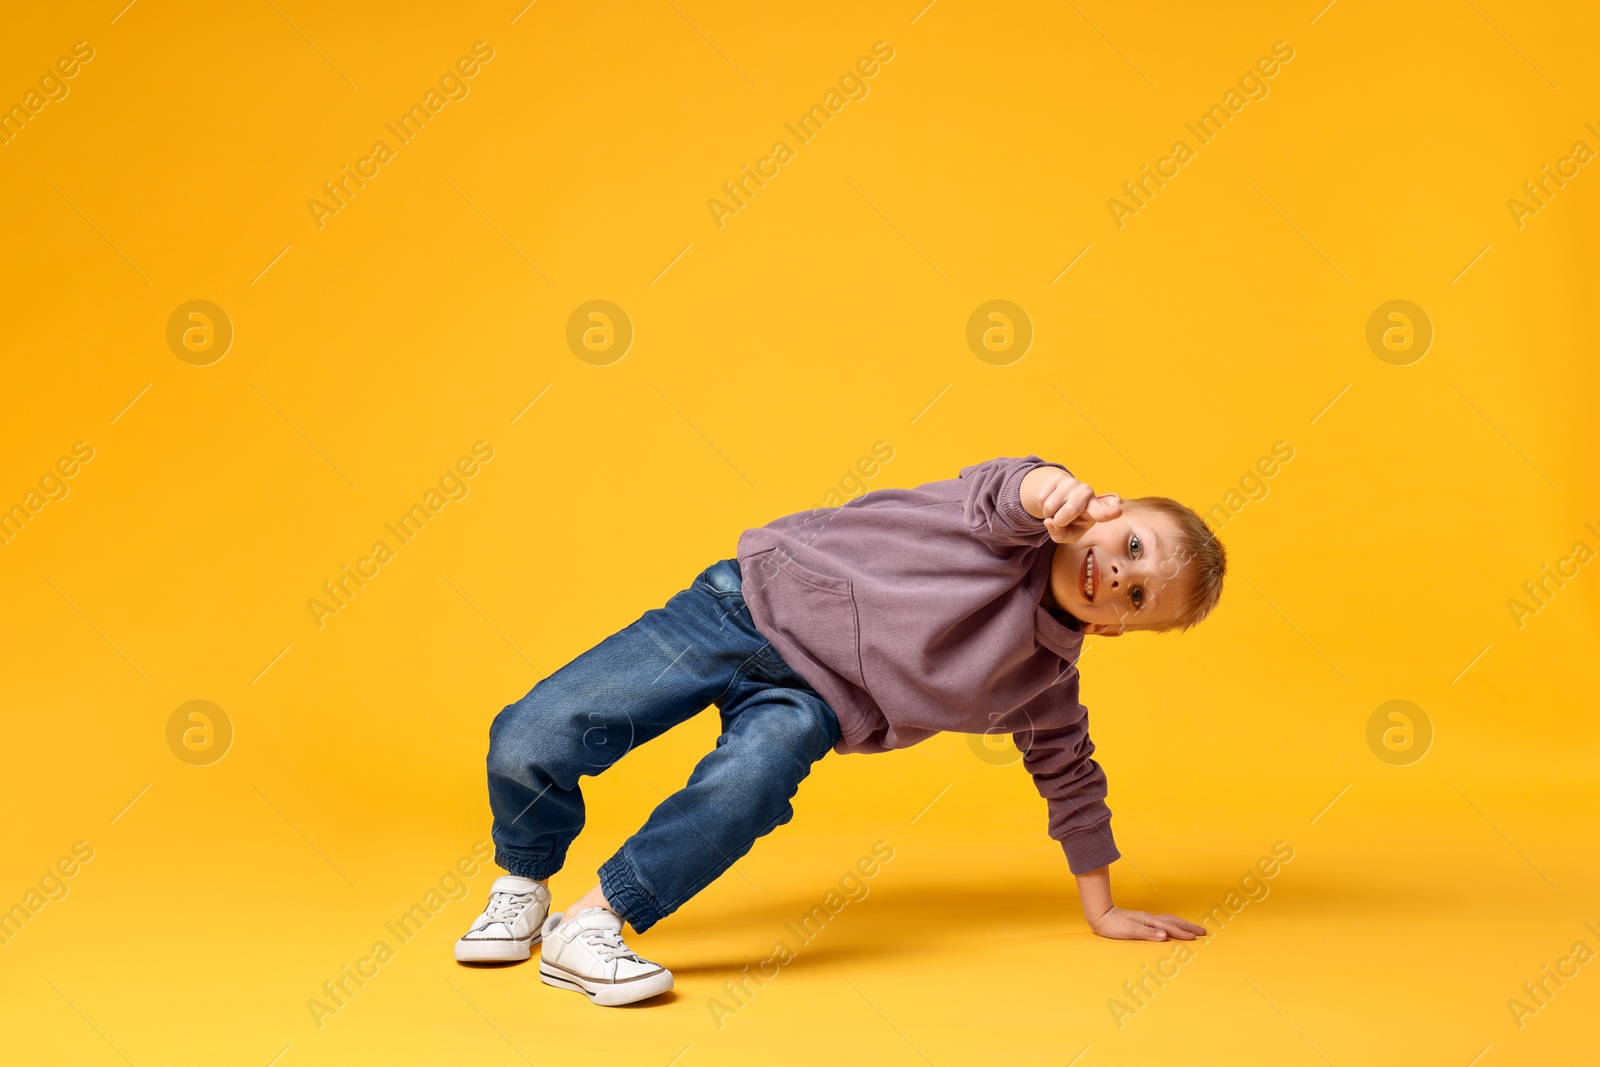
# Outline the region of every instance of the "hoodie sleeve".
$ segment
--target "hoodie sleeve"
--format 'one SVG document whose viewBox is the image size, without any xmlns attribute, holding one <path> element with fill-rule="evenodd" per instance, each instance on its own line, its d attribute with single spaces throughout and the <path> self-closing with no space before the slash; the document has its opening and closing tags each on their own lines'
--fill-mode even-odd
<svg viewBox="0 0 1600 1067">
<path fill-rule="evenodd" d="M 963 468 L 957 477 L 962 491 L 963 517 L 967 528 L 975 537 L 995 545 L 1041 545 L 1050 538 L 1043 521 L 1027 513 L 1020 502 L 1020 488 L 1023 478 L 1041 464 L 1055 466 L 1071 474 L 1063 465 L 1046 461 L 1035 455 L 1020 458 L 998 458 Z"/>
<path fill-rule="evenodd" d="M 1105 773 L 1092 756 L 1096 749 L 1088 733 L 1087 711 L 1078 700 L 1078 682 L 1075 670 L 1070 679 L 1040 695 L 1024 707 L 1032 723 L 1012 735 L 1039 792 L 1048 804 L 1048 835 L 1061 843 L 1073 875 L 1081 875 L 1105 866 L 1121 857 L 1110 830 L 1111 811 L 1106 803 L 1107 787 Z"/>
</svg>

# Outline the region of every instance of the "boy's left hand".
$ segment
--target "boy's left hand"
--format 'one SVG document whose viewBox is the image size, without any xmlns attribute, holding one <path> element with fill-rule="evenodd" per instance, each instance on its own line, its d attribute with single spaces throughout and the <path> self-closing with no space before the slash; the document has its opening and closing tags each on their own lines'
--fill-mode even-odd
<svg viewBox="0 0 1600 1067">
<path fill-rule="evenodd" d="M 1208 934 L 1205 928 L 1170 914 L 1153 915 L 1147 912 L 1126 910 L 1113 906 L 1088 924 L 1097 935 L 1113 939 L 1163 941 L 1173 939 L 1189 941 Z"/>
</svg>

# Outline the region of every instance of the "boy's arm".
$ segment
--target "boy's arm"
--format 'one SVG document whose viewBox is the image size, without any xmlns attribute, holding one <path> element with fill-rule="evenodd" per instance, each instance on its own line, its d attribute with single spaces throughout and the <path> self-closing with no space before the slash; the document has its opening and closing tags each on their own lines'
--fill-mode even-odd
<svg viewBox="0 0 1600 1067">
<path fill-rule="evenodd" d="M 1116 518 L 1121 514 L 1121 500 L 1114 494 L 1098 495 L 1059 464 L 1031 455 L 1018 458 L 1002 457 L 961 469 L 957 481 L 966 526 L 975 536 L 998 545 L 1042 545 L 1047 541 L 1076 542 L 1094 523 Z"/>
<path fill-rule="evenodd" d="M 1000 457 L 962 468 L 954 481 L 940 484 L 951 488 L 961 502 L 964 524 L 973 536 L 994 545 L 1024 545 L 1039 546 L 1048 542 L 1050 533 L 1040 514 L 1026 506 L 1021 484 L 1042 469 L 1071 477 L 1065 469 L 1035 455 L 1022 457 Z M 1039 484 L 1035 476 L 1030 488 Z"/>
<path fill-rule="evenodd" d="M 1013 732 L 1013 739 L 1037 790 L 1048 806 L 1048 835 L 1060 843 L 1073 874 L 1083 874 L 1105 867 L 1120 857 L 1110 826 L 1112 812 L 1106 803 L 1107 787 L 1105 772 L 1093 757 L 1095 747 L 1088 730 L 1087 712 L 1077 700 L 1077 682 L 1075 669 L 1071 676 L 1026 704 L 1022 710 L 1029 720 L 1025 728 Z"/>
<path fill-rule="evenodd" d="M 1076 879 L 1085 920 L 1094 933 L 1112 939 L 1189 940 L 1208 931 L 1176 916 L 1124 910 L 1114 905 L 1110 889 L 1109 864 L 1121 856 L 1111 835 L 1105 774 L 1093 755 L 1095 747 L 1089 735 L 1086 709 L 1078 701 L 1077 672 L 1034 700 L 1042 702 L 1027 712 L 1052 725 L 1031 725 L 1013 736 L 1038 790 L 1050 807 L 1049 835 L 1060 841 Z M 1062 705 L 1076 709 L 1076 713 L 1062 722 Z"/>
</svg>

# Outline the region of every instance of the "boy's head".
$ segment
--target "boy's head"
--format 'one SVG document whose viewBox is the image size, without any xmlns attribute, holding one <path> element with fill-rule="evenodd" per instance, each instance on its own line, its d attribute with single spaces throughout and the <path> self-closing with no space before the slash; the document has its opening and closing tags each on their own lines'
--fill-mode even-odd
<svg viewBox="0 0 1600 1067">
<path fill-rule="evenodd" d="M 1058 545 L 1057 551 L 1067 556 L 1055 565 L 1071 576 L 1071 602 L 1061 606 L 1082 622 L 1086 633 L 1107 637 L 1138 630 L 1187 630 L 1208 615 L 1219 599 L 1226 570 L 1225 548 L 1198 514 L 1173 499 L 1155 496 L 1123 500 L 1119 517 L 1093 525 L 1076 543 Z"/>
</svg>

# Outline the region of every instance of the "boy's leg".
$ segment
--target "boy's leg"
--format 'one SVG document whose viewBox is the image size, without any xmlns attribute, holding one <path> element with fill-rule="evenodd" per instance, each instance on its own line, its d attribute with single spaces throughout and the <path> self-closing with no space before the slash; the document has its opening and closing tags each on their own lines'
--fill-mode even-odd
<svg viewBox="0 0 1600 1067">
<path fill-rule="evenodd" d="M 774 650 L 765 648 L 734 686 L 722 708 L 724 729 L 713 751 L 699 762 L 686 785 L 656 808 L 645 824 L 599 870 L 604 899 L 640 933 L 682 905 L 748 852 L 755 840 L 792 818 L 791 798 L 812 767 L 839 740 L 839 726 L 831 707 L 788 668 Z"/>
<path fill-rule="evenodd" d="M 629 751 L 719 701 L 733 685 L 742 668 L 767 646 L 742 603 L 737 561 L 722 560 L 703 571 L 689 587 L 535 685 L 525 697 L 501 711 L 491 725 L 487 766 L 497 864 L 513 874 L 542 881 L 562 867 L 569 844 L 585 823 L 579 777 L 600 773 Z"/>
</svg>

